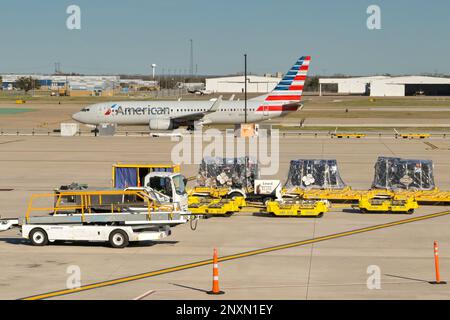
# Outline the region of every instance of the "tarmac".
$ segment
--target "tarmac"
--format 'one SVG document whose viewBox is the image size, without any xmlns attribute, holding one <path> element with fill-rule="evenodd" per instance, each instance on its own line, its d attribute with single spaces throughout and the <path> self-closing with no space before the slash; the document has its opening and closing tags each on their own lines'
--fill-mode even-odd
<svg viewBox="0 0 450 320">
<path fill-rule="evenodd" d="M 240 258 L 220 263 L 220 286 L 227 294 L 218 297 L 206 295 L 212 284 L 212 265 L 209 264 L 132 281 L 54 297 L 56 299 L 132 299 L 149 291 L 153 292 L 144 299 L 450 299 L 450 292 L 447 285 L 432 285 L 427 282 L 434 280 L 433 240 L 439 241 L 442 280 L 450 280 L 450 215 L 433 218 L 328 240 Z M 412 216 L 380 214 L 364 215 L 337 207 L 320 219 L 256 217 L 250 212 L 241 213 L 228 218 L 213 218 L 200 221 L 197 230 L 193 231 L 186 225 L 175 227 L 171 237 L 152 243 L 135 244 L 125 249 L 113 249 L 102 244 L 74 243 L 56 244 L 44 247 L 33 247 L 20 237 L 17 229 L 0 233 L 0 299 L 17 299 L 64 289 L 71 278 L 67 267 L 78 266 L 81 271 L 81 284 L 86 285 L 163 269 L 212 258 L 213 248 L 217 248 L 221 257 L 258 249 L 300 241 L 438 212 L 450 210 L 448 206 L 423 206 Z M 0 136 L 0 186 L 1 216 L 6 217 L 24 216 L 30 194 L 51 192 L 55 187 L 73 182 L 87 183 L 91 186 L 106 187 L 111 185 L 111 165 L 118 162 L 159 163 L 171 163 L 170 153 L 175 143 L 170 138 L 130 137 L 88 137 Z M 324 158 L 337 159 L 342 177 L 347 184 L 357 189 L 369 189 L 373 178 L 373 167 L 379 155 L 433 160 L 435 165 L 435 178 L 437 186 L 444 190 L 450 190 L 450 138 L 426 140 L 398 140 L 390 138 L 336 139 L 319 137 L 287 136 L 280 139 L 279 169 L 275 175 L 264 177 L 285 180 L 290 160 L 302 158 Z M 368 289 L 368 266 L 379 266 L 381 283 L 381 289 Z M 195 176 L 198 165 L 182 165 L 183 175 Z M 432 148 L 424 142 L 430 142 L 437 148 Z"/>
</svg>

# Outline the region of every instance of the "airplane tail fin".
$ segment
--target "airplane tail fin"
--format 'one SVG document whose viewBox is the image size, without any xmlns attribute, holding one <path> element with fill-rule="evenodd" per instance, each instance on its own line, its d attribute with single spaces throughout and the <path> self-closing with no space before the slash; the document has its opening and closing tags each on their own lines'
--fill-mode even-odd
<svg viewBox="0 0 450 320">
<path fill-rule="evenodd" d="M 311 56 L 301 56 L 277 85 L 268 95 L 265 100 L 265 104 L 272 108 L 274 110 L 276 109 L 280 111 L 296 111 L 302 98 L 303 90 L 309 68 L 309 65 L 311 60 Z M 288 105 L 293 110 L 287 110 Z"/>
</svg>

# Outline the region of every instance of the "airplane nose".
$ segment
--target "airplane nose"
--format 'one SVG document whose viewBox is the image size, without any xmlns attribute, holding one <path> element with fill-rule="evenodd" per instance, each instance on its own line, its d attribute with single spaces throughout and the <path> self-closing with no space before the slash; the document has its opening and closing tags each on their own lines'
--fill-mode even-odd
<svg viewBox="0 0 450 320">
<path fill-rule="evenodd" d="M 72 115 L 72 119 L 79 122 L 83 122 L 81 120 L 81 115 L 79 111 L 78 113 L 76 113 Z"/>
</svg>

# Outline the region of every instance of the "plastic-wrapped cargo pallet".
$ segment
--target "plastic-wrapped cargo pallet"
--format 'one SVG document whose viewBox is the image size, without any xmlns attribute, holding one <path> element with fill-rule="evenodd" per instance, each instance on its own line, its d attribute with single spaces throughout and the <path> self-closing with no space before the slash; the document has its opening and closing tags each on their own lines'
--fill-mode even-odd
<svg viewBox="0 0 450 320">
<path fill-rule="evenodd" d="M 258 165 L 256 161 L 248 157 L 236 158 L 205 157 L 202 161 L 197 178 L 198 185 L 214 188 L 219 187 L 223 187 L 244 188 L 253 186 L 255 179 L 258 179 L 259 175 Z"/>
<path fill-rule="evenodd" d="M 379 157 L 375 165 L 375 173 L 372 188 L 394 190 L 398 189 L 419 190 L 431 190 L 435 188 L 433 169 L 433 162 L 430 160 L 423 160 L 405 159 L 390 157 Z"/>
<path fill-rule="evenodd" d="M 292 160 L 291 162 L 287 181 L 285 186 L 288 188 L 299 187 L 303 189 L 343 189 L 346 185 L 340 175 L 336 159 L 334 160 L 308 159 L 310 160 L 301 159 L 299 160 Z"/>
</svg>

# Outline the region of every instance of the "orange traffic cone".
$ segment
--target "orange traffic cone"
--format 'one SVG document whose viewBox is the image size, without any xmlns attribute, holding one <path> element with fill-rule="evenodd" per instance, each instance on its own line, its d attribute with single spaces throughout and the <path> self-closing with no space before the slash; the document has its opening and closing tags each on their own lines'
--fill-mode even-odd
<svg viewBox="0 0 450 320">
<path fill-rule="evenodd" d="M 430 282 L 432 284 L 446 284 L 446 282 L 445 281 L 441 281 L 440 278 L 439 259 L 438 243 L 436 240 L 434 243 L 434 251 L 435 265 L 436 281 Z"/>
<path fill-rule="evenodd" d="M 219 280 L 218 261 L 218 256 L 217 249 L 214 249 L 213 262 L 213 283 L 212 290 L 207 292 L 207 294 L 214 295 L 220 295 L 226 293 L 222 291 L 221 291 L 219 287 Z"/>
</svg>

